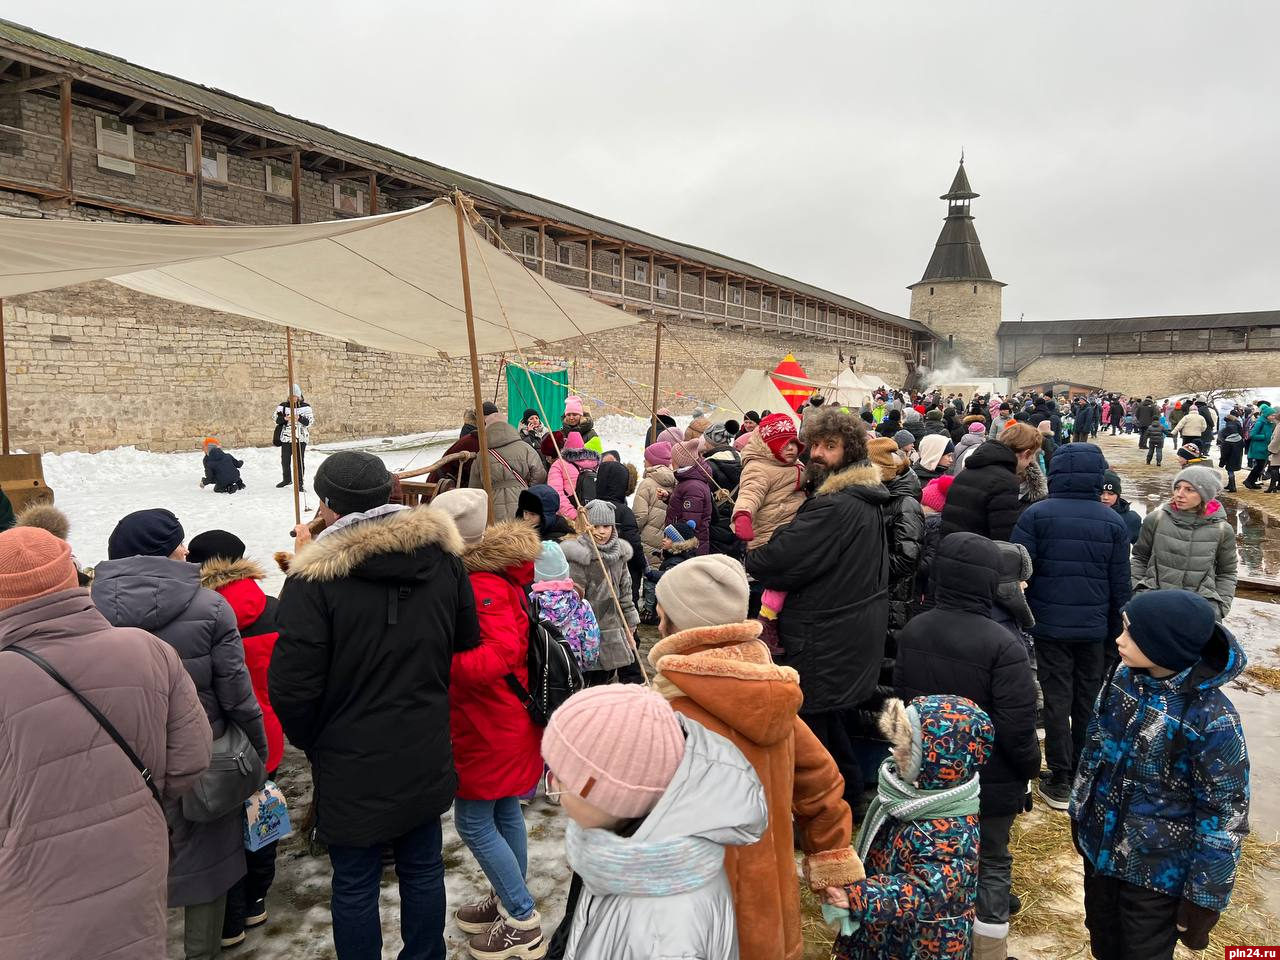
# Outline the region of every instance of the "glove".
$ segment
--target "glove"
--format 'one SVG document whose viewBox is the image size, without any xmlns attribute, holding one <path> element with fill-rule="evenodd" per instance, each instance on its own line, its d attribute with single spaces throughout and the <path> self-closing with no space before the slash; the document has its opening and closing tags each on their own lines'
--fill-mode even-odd
<svg viewBox="0 0 1280 960">
<path fill-rule="evenodd" d="M 1207 947 L 1210 931 L 1219 920 L 1220 912 L 1200 906 L 1183 898 L 1179 904 L 1176 919 L 1176 926 L 1179 933 L 1179 937 L 1186 946 L 1194 950 L 1202 950 Z"/>
<path fill-rule="evenodd" d="M 661 578 L 663 571 L 658 567 L 651 566 L 646 569 L 644 576 L 645 580 L 656 584 Z"/>
<path fill-rule="evenodd" d="M 311 424 L 311 417 L 303 416 L 298 418 L 302 426 L 307 427 Z"/>
<path fill-rule="evenodd" d="M 755 539 L 752 522 L 751 515 L 745 512 L 738 512 L 733 515 L 732 522 L 732 527 L 735 535 L 744 542 L 749 542 Z"/>
</svg>

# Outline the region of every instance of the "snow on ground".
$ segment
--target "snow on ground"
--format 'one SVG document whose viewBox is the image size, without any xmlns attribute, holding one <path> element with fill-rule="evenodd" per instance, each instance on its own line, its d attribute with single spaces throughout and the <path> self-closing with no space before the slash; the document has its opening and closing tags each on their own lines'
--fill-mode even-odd
<svg viewBox="0 0 1280 960">
<path fill-rule="evenodd" d="M 46 482 L 54 491 L 57 504 L 71 520 L 70 540 L 77 559 L 87 567 L 107 558 L 107 539 L 118 520 L 132 511 L 157 507 L 171 509 L 179 518 L 189 539 L 208 529 L 226 529 L 245 541 L 248 555 L 269 570 L 268 586 L 277 589 L 284 579 L 271 560 L 276 550 L 292 551 L 293 505 L 291 487 L 276 489 L 282 473 L 279 448 L 271 447 L 228 450 L 246 463 L 241 472 L 247 489 L 229 496 L 198 485 L 203 473 L 201 453 L 149 453 L 130 446 L 91 454 L 79 453 L 47 454 L 42 458 Z M 421 434 L 413 436 L 327 444 L 306 451 L 307 486 L 325 456 L 338 450 L 363 449 L 378 455 L 392 471 L 430 465 L 453 441 L 457 435 Z M 611 414 L 595 422 L 606 449 L 617 449 L 625 462 L 643 466 L 643 440 L 649 421 Z M 304 506 L 304 519 L 314 511 L 317 498 L 307 490 Z"/>
</svg>

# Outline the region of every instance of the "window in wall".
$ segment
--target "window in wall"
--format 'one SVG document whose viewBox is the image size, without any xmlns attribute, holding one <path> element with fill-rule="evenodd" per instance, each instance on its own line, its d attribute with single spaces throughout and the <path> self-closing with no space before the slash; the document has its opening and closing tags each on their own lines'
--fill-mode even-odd
<svg viewBox="0 0 1280 960">
<path fill-rule="evenodd" d="M 537 234 L 527 233 L 522 233 L 522 247 L 523 255 L 527 257 L 536 257 L 538 252 L 537 247 Z"/>
<path fill-rule="evenodd" d="M 1168 352 L 1170 348 L 1172 335 L 1171 331 L 1145 331 L 1141 333 L 1142 341 L 1142 352 Z"/>
<path fill-rule="evenodd" d="M 929 295 L 932 296 L 934 295 L 935 291 L 934 287 L 931 286 L 929 289 Z"/>
<path fill-rule="evenodd" d="M 668 278 L 666 273 L 662 271 L 657 271 L 656 282 L 657 290 L 661 293 L 666 293 L 668 286 Z"/>
<path fill-rule="evenodd" d="M 778 312 L 781 316 L 790 316 L 791 312 L 791 303 L 784 301 L 779 301 Z"/>
<path fill-rule="evenodd" d="M 1273 350 L 1280 349 L 1280 327 L 1253 327 L 1248 332 L 1248 350 Z"/>
<path fill-rule="evenodd" d="M 557 251 L 558 257 L 558 262 L 563 265 L 570 265 L 572 262 L 572 251 L 569 245 L 563 243 L 558 245 Z"/>
<path fill-rule="evenodd" d="M 1185 330 L 1173 331 L 1172 342 L 1172 351 L 1177 352 L 1200 352 L 1209 350 L 1210 340 L 1210 332 L 1207 328 L 1203 330 Z"/>
<path fill-rule="evenodd" d="M 1113 333 L 1108 336 L 1108 352 L 1113 353 L 1138 353 L 1141 349 L 1141 333 Z"/>
<path fill-rule="evenodd" d="M 1077 335 L 1075 352 L 1079 354 L 1103 354 L 1107 352 L 1108 346 L 1108 336 L 1104 334 Z"/>
<path fill-rule="evenodd" d="M 23 118 L 22 95 L 0 95 L 0 126 L 19 129 L 23 128 Z M 9 156 L 20 156 L 23 151 L 23 135 L 12 129 L 0 129 L 0 155 Z"/>
<path fill-rule="evenodd" d="M 97 157 L 97 166 L 101 169 L 132 175 L 136 173 L 136 165 L 130 161 L 134 156 L 134 127 L 110 117 L 95 116 L 96 138 L 96 147 L 100 152 Z"/>
<path fill-rule="evenodd" d="M 774 301 L 772 295 L 762 295 L 761 302 L 761 310 L 768 312 L 774 312 Z"/>
<path fill-rule="evenodd" d="M 204 182 L 224 183 L 228 182 L 228 165 L 227 152 L 221 149 L 215 144 L 202 144 L 201 174 Z M 189 143 L 184 146 L 186 171 L 190 173 L 194 172 L 191 155 L 192 145 Z"/>
<path fill-rule="evenodd" d="M 648 283 L 648 275 L 647 264 L 638 262 L 633 265 L 633 280 L 638 283 Z"/>
<path fill-rule="evenodd" d="M 1239 351 L 1246 349 L 1246 328 L 1221 328 L 1211 330 L 1211 350 L 1216 351 Z"/>
<path fill-rule="evenodd" d="M 954 335 L 949 334 L 947 338 L 947 350 L 954 350 Z"/>
<path fill-rule="evenodd" d="M 273 196 L 291 199 L 293 195 L 292 186 L 292 172 L 290 166 L 268 162 L 265 162 L 265 179 L 267 192 Z"/>
<path fill-rule="evenodd" d="M 620 257 L 614 257 L 611 266 L 611 273 L 613 277 L 621 277 L 622 262 Z"/>
<path fill-rule="evenodd" d="M 358 216 L 365 214 L 365 197 L 366 191 L 351 183 L 336 180 L 333 184 L 333 199 L 334 209 L 341 212 Z"/>
<path fill-rule="evenodd" d="M 738 287 L 730 287 L 730 299 L 732 304 L 737 305 L 742 305 L 742 289 Z"/>
</svg>

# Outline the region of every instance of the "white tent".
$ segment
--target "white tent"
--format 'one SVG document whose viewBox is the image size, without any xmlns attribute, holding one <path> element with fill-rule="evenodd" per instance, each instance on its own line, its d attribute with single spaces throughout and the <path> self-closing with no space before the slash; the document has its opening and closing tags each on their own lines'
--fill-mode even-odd
<svg viewBox="0 0 1280 960">
<path fill-rule="evenodd" d="M 740 415 L 751 409 L 761 415 L 766 409 L 773 413 L 784 412 L 795 417 L 793 410 L 774 382 L 770 373 L 762 370 L 749 368 L 744 370 L 726 397 L 721 400 L 719 407 L 726 410 L 733 411 Z"/>
<path fill-rule="evenodd" d="M 0 298 L 104 278 L 146 294 L 317 333 L 384 351 L 448 358 L 469 355 L 455 205 L 443 199 L 412 210 L 356 219 L 286 226 L 194 226 L 0 218 Z M 639 322 L 638 318 L 543 278 L 484 240 L 467 224 L 465 230 L 478 354 L 530 347 Z"/>
<path fill-rule="evenodd" d="M 826 402 L 856 410 L 868 400 L 874 388 L 870 387 L 853 371 L 845 369 L 820 389 Z"/>
</svg>

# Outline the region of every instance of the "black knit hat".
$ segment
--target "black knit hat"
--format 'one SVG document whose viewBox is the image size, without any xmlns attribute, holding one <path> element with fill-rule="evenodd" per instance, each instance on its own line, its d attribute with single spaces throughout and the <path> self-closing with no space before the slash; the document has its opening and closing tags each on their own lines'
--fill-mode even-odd
<svg viewBox="0 0 1280 960">
<path fill-rule="evenodd" d="M 1123 609 L 1125 624 L 1131 638 L 1147 658 L 1160 667 L 1179 672 L 1198 662 L 1205 646 L 1213 635 L 1215 627 L 1215 611 L 1208 601 L 1190 590 L 1147 590 L 1134 597 Z"/>
<path fill-rule="evenodd" d="M 541 420 L 541 416 L 537 410 L 529 408 L 524 411 L 520 422 L 523 424 L 527 423 L 530 417 L 537 417 Z"/>
<path fill-rule="evenodd" d="M 1189 461 L 1202 459 L 1203 455 L 1199 447 L 1195 443 L 1186 442 L 1175 451 L 1175 455 L 1181 459 Z"/>
<path fill-rule="evenodd" d="M 1102 492 L 1115 493 L 1118 497 L 1122 491 L 1122 486 L 1120 477 L 1113 471 L 1107 469 L 1103 474 Z"/>
<path fill-rule="evenodd" d="M 316 473 L 314 484 L 315 491 L 332 511 L 340 516 L 362 512 L 387 504 L 392 490 L 392 477 L 382 461 L 372 454 L 356 451 L 342 451 L 327 458 Z"/>
<path fill-rule="evenodd" d="M 243 541 L 232 533 L 222 530 L 211 530 L 202 533 L 193 538 L 188 545 L 188 562 L 202 564 L 211 559 L 218 558 L 232 561 L 241 559 L 245 555 L 246 546 Z"/>
<path fill-rule="evenodd" d="M 185 534 L 179 519 L 170 511 L 161 507 L 132 513 L 121 519 L 114 529 L 108 541 L 108 559 L 114 560 L 137 556 L 168 557 L 184 540 Z"/>
<path fill-rule="evenodd" d="M 759 423 L 761 418 L 760 414 L 753 410 L 747 410 L 743 416 L 744 420 L 749 420 L 757 424 Z"/>
<path fill-rule="evenodd" d="M 499 412 L 499 409 L 496 404 L 490 401 L 485 401 L 482 405 L 482 411 L 485 416 L 489 416 Z"/>
</svg>

